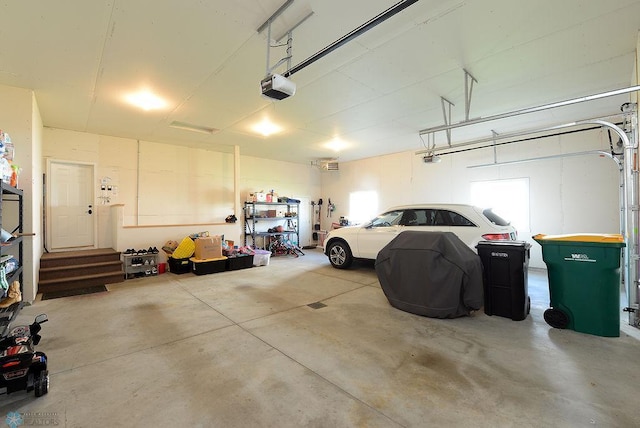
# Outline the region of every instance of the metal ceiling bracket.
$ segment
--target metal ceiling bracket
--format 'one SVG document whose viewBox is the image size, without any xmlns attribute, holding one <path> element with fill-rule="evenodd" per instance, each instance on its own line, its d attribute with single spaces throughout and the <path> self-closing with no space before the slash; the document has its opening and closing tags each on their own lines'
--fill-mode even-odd
<svg viewBox="0 0 640 428">
<path fill-rule="evenodd" d="M 291 69 L 292 49 L 292 45 L 293 41 L 292 32 L 289 32 L 286 44 L 273 46 L 268 40 L 267 51 L 267 66 L 266 75 L 269 76 L 273 71 L 279 67 L 284 63 L 287 62 L 287 70 Z M 280 59 L 277 63 L 272 66 L 269 66 L 270 61 L 269 56 L 269 52 L 270 48 L 275 47 L 281 47 L 286 45 L 286 56 Z M 269 35 L 271 30 L 270 25 L 269 26 Z"/>
<path fill-rule="evenodd" d="M 287 70 L 291 69 L 292 63 L 291 64 L 292 56 L 292 50 L 293 38 L 292 31 L 288 31 L 286 55 L 287 61 Z"/>
<path fill-rule="evenodd" d="M 497 164 L 497 145 L 496 147 L 497 142 L 498 141 L 496 141 L 499 134 L 494 130 L 492 128 L 491 133 L 492 131 L 493 141 L 493 148 L 494 160 L 494 164 Z"/>
<path fill-rule="evenodd" d="M 279 16 L 292 4 L 294 0 L 287 0 L 284 4 L 273 13 L 264 23 L 260 25 L 256 31 L 259 33 L 269 26 L 269 28 L 272 21 L 273 21 Z"/>
<path fill-rule="evenodd" d="M 284 62 L 288 62 L 287 70 L 291 69 L 292 33 L 293 28 L 284 33 L 288 36 L 286 44 L 287 48 L 287 56 L 279 60 L 275 65 L 271 66 L 270 49 L 273 47 L 285 46 L 283 45 L 279 45 L 273 46 L 271 43 L 272 40 L 271 35 L 271 26 L 273 21 L 278 17 L 292 4 L 294 0 L 288 0 L 279 8 L 256 30 L 258 33 L 262 32 L 266 27 L 267 33 L 266 41 L 267 45 L 266 62 L 266 76 L 268 76 L 277 68 L 281 66 Z M 300 24 L 299 22 L 296 26 Z"/>
<path fill-rule="evenodd" d="M 441 98 L 441 103 L 444 119 L 445 125 L 448 126 L 451 124 L 451 113 L 452 107 L 456 105 L 442 96 Z M 446 129 L 446 133 L 448 145 L 451 146 L 451 129 Z"/>
<path fill-rule="evenodd" d="M 314 15 L 314 11 L 310 11 L 310 12 L 294 25 L 291 28 L 275 38 L 275 42 L 279 42 L 286 36 L 294 30 L 312 16 Z"/>
<path fill-rule="evenodd" d="M 474 83 L 478 83 L 474 76 L 469 73 L 466 69 L 463 69 L 465 76 L 465 120 L 468 121 L 470 113 L 470 107 L 472 95 L 473 87 Z"/>
</svg>

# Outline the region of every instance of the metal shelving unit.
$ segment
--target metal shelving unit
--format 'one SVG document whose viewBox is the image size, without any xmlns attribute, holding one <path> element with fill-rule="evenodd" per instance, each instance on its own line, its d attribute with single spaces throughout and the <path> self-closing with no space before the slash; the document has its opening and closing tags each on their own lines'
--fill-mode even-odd
<svg viewBox="0 0 640 428">
<path fill-rule="evenodd" d="M 11 272 L 7 274 L 6 279 L 9 284 L 17 280 L 20 284 L 21 294 L 23 291 L 23 236 L 20 235 L 24 232 L 23 227 L 23 217 L 24 213 L 23 198 L 23 190 L 15 188 L 1 181 L 0 204 L 0 226 L 12 234 L 19 234 L 17 236 L 0 245 L 0 255 L 12 255 L 18 262 L 18 267 Z M 0 308 L 0 336 L 4 336 L 10 324 L 16 317 L 22 307 L 22 302 L 12 304 L 6 308 Z M 5 203 L 13 203 L 17 204 L 17 221 L 11 224 L 12 227 L 8 228 L 4 217 Z"/>
<path fill-rule="evenodd" d="M 244 202 L 244 218 L 245 224 L 244 241 L 244 245 L 251 245 L 257 248 L 267 249 L 269 241 L 272 237 L 286 236 L 298 246 L 299 240 L 299 224 L 298 220 L 299 206 L 299 202 Z M 283 232 L 269 232 L 269 230 L 279 225 L 283 226 Z"/>
</svg>

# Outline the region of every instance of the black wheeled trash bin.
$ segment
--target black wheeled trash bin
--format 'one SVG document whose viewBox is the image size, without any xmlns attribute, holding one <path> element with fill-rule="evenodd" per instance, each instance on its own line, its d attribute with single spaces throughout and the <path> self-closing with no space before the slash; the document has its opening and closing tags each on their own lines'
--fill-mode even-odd
<svg viewBox="0 0 640 428">
<path fill-rule="evenodd" d="M 484 307 L 485 314 L 510 318 L 515 321 L 525 320 L 530 311 L 530 299 L 528 295 L 528 268 L 531 244 L 524 241 L 480 241 L 476 247 L 483 265 Z"/>
</svg>

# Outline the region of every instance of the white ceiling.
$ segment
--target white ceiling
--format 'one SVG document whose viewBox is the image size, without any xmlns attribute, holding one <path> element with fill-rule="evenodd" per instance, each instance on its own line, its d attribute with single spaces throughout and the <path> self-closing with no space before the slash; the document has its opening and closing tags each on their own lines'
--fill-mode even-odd
<svg viewBox="0 0 640 428">
<path fill-rule="evenodd" d="M 464 68 L 479 81 L 473 88 L 470 118 L 481 117 L 631 86 L 640 21 L 640 0 L 422 0 L 290 77 L 297 83 L 297 95 L 281 101 L 271 101 L 260 96 L 259 83 L 266 73 L 267 35 L 255 31 L 285 0 L 83 0 L 53 1 L 21 0 L 0 3 L 0 84 L 34 89 L 45 126 L 225 151 L 237 144 L 242 154 L 302 163 L 333 156 L 343 161 L 423 148 L 417 131 L 444 123 L 440 96 L 454 102 L 452 122 L 464 121 Z M 293 66 L 299 63 L 398 2 L 395 0 L 297 0 L 272 24 L 272 35 L 279 36 L 310 12 L 314 14 L 293 31 Z M 453 131 L 453 140 L 504 132 L 614 114 L 629 96 L 619 96 L 571 107 Z M 122 96 L 145 86 L 168 100 L 169 109 L 145 113 L 122 102 Z M 283 133 L 267 138 L 253 134 L 248 128 L 266 116 L 286 128 Z M 213 136 L 168 127 L 173 120 L 220 129 Z M 337 136 L 349 145 L 337 153 L 323 146 Z M 271 65 L 286 55 L 283 48 L 271 49 Z"/>
</svg>

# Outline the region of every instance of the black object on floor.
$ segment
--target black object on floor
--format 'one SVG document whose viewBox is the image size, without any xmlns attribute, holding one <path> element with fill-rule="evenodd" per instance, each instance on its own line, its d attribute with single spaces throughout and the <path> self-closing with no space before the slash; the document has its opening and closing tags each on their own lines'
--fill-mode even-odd
<svg viewBox="0 0 640 428">
<path fill-rule="evenodd" d="M 106 292 L 109 290 L 103 285 L 98 285 L 100 286 L 95 286 L 83 288 L 43 293 L 41 300 L 46 300 L 79 295 L 93 294 L 95 293 Z"/>
<path fill-rule="evenodd" d="M 383 291 L 392 306 L 410 313 L 436 318 L 454 318 L 467 315 L 483 306 L 482 263 L 477 254 L 451 232 L 402 231 L 378 253 L 375 263 L 375 269 Z"/>
<path fill-rule="evenodd" d="M 484 304 L 484 312 L 488 315 L 495 315 L 510 318 L 515 321 L 524 320 L 530 312 L 530 299 L 528 295 L 528 269 L 531 244 L 523 241 L 480 241 L 476 247 L 483 264 Z"/>
</svg>

